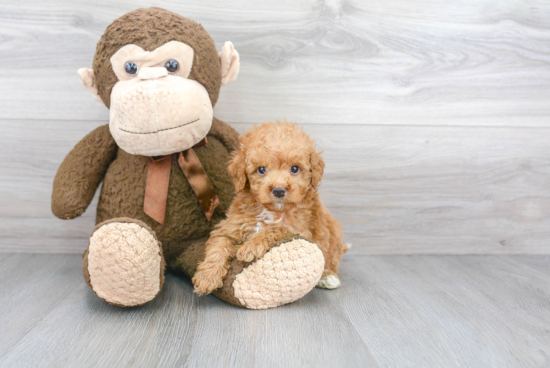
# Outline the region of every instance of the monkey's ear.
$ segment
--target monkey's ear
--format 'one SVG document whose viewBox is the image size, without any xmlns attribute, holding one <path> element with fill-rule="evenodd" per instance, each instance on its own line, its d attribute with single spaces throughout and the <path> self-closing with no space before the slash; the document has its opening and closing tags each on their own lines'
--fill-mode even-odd
<svg viewBox="0 0 550 368">
<path fill-rule="evenodd" d="M 241 147 L 240 149 L 234 151 L 229 163 L 228 170 L 234 181 L 235 189 L 237 193 L 238 193 L 244 190 L 246 185 L 247 180 L 246 171 L 246 164 L 244 155 L 245 155 L 244 151 Z"/>
<path fill-rule="evenodd" d="M 95 81 L 95 76 L 93 70 L 88 68 L 80 68 L 77 72 L 81 79 L 82 83 L 86 89 L 90 92 L 93 98 L 99 102 L 104 103 L 98 93 L 97 85 Z"/>
<path fill-rule="evenodd" d="M 227 40 L 219 53 L 220 62 L 221 66 L 222 78 L 221 84 L 226 85 L 234 81 L 237 77 L 239 72 L 240 66 L 240 60 L 238 52 L 236 51 L 232 42 L 228 41 Z"/>
</svg>

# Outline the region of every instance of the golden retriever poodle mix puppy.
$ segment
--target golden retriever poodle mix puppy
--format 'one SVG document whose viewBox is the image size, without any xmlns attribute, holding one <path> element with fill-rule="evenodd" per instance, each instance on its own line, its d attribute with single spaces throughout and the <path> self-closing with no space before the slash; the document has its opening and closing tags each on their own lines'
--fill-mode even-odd
<svg viewBox="0 0 550 368">
<path fill-rule="evenodd" d="M 277 241 L 297 234 L 316 243 L 324 255 L 325 269 L 317 287 L 333 289 L 341 285 L 338 276 L 338 265 L 343 254 L 348 250 L 348 246 L 342 242 L 342 227 L 332 216 L 322 203 L 318 191 L 325 165 L 320 153 L 316 150 L 314 141 L 301 129 L 295 124 L 277 121 L 262 124 L 243 134 L 240 138 L 241 148 L 234 152 L 229 165 L 229 171 L 235 182 L 236 196 L 227 213 L 227 219 L 219 223 L 207 242 L 205 258 L 199 265 L 193 279 L 194 291 L 200 295 L 207 294 L 222 286 L 231 260 L 235 257 L 240 260 L 250 262 L 263 256 Z"/>
</svg>

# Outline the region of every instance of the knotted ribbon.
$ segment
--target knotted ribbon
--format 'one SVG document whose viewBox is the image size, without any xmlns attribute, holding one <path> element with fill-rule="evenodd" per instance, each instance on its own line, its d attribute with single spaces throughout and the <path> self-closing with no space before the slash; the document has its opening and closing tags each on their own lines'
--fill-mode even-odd
<svg viewBox="0 0 550 368">
<path fill-rule="evenodd" d="M 143 209 L 146 214 L 161 224 L 164 224 L 165 219 L 170 175 L 173 155 L 177 155 L 178 164 L 186 177 L 193 191 L 197 197 L 204 213 L 209 222 L 215 209 L 220 204 L 214 188 L 209 178 L 193 148 L 201 147 L 207 144 L 206 137 L 192 148 L 172 155 L 157 157 L 151 157 L 149 162 L 145 192 L 144 205 Z"/>
</svg>

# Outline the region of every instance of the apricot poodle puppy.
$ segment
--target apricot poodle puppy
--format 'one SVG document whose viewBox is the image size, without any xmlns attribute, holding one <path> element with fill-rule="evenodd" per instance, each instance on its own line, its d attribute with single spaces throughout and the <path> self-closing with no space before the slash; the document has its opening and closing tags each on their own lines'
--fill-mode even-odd
<svg viewBox="0 0 550 368">
<path fill-rule="evenodd" d="M 241 148 L 233 153 L 228 170 L 235 182 L 236 196 L 227 214 L 227 219 L 219 223 L 207 242 L 204 262 L 199 264 L 193 280 L 195 293 L 200 295 L 207 294 L 223 285 L 222 281 L 227 274 L 230 262 L 235 257 L 240 260 L 250 262 L 263 256 L 275 242 L 297 234 L 316 243 L 325 256 L 325 269 L 317 287 L 332 289 L 341 285 L 337 275 L 339 261 L 348 248 L 342 241 L 342 227 L 322 204 L 318 190 L 325 164 L 312 139 L 295 124 L 277 121 L 262 124 L 244 133 L 240 138 Z"/>
</svg>

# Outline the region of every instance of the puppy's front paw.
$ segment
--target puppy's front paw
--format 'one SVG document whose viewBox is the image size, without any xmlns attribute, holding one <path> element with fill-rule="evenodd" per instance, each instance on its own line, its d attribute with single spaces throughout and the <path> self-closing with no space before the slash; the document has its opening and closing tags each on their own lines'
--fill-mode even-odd
<svg viewBox="0 0 550 368">
<path fill-rule="evenodd" d="M 237 253 L 237 259 L 243 261 L 247 262 L 251 262 L 255 259 L 261 258 L 269 248 L 269 246 L 266 246 L 261 240 L 253 238 L 241 245 Z"/>
<path fill-rule="evenodd" d="M 220 279 L 219 272 L 215 272 L 211 270 L 204 270 L 200 271 L 197 271 L 192 279 L 194 286 L 194 292 L 200 296 L 211 293 L 214 290 L 223 286 L 223 278 Z"/>
<path fill-rule="evenodd" d="M 332 272 L 328 271 L 330 272 L 324 271 L 323 275 L 316 285 L 316 287 L 320 288 L 329 289 L 333 289 L 338 288 L 341 284 L 341 283 L 337 275 Z"/>
</svg>

